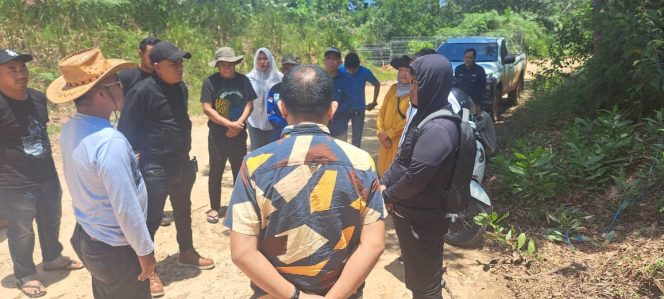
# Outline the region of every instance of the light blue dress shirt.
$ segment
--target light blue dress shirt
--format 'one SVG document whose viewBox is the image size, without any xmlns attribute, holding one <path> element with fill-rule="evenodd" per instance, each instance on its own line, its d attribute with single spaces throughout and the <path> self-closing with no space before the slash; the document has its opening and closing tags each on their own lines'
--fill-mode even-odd
<svg viewBox="0 0 664 299">
<path fill-rule="evenodd" d="M 138 256 L 144 256 L 152 252 L 154 247 L 146 225 L 147 201 L 146 188 L 138 167 L 138 162 L 127 139 L 105 119 L 93 116 L 76 113 L 63 128 L 60 139 L 63 159 L 65 177 L 71 196 L 76 220 L 91 237 L 112 246 L 131 246 Z"/>
</svg>

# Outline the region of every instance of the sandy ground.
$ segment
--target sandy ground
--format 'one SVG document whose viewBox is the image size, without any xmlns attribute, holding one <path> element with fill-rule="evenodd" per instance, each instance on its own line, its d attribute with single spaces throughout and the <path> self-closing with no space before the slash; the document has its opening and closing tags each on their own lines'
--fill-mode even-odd
<svg viewBox="0 0 664 299">
<path fill-rule="evenodd" d="M 207 190 L 208 155 L 207 150 L 207 137 L 208 131 L 204 117 L 195 117 L 192 135 L 193 145 L 191 155 L 197 157 L 200 168 L 192 193 L 192 211 L 194 239 L 194 245 L 201 254 L 215 260 L 217 266 L 211 270 L 198 270 L 179 267 L 176 262 L 178 253 L 174 225 L 160 228 L 156 236 L 156 256 L 159 263 L 158 272 L 165 285 L 166 296 L 162 298 L 246 298 L 250 296 L 249 279 L 231 262 L 229 246 L 229 231 L 221 223 L 211 224 L 206 222 L 204 213 L 209 209 Z M 492 258 L 492 253 L 487 250 L 465 250 L 445 245 L 444 254 L 447 288 L 444 292 L 444 298 L 514 298 L 513 293 L 507 288 L 503 278 L 483 270 L 482 264 L 488 263 Z M 400 254 L 397 238 L 390 219 L 387 219 L 386 248 L 378 263 L 366 281 L 365 298 L 410 298 L 410 292 L 405 288 L 403 267 L 396 261 Z M 35 245 L 34 261 L 38 263 L 39 278 L 47 286 L 48 294 L 43 298 L 92 298 L 90 275 L 86 270 L 45 272 L 41 269 L 41 254 L 38 244 Z M 71 199 L 62 175 L 62 163 L 57 140 L 52 140 L 54 147 L 54 155 L 63 187 L 63 207 L 60 239 L 64 246 L 64 254 L 76 257 L 69 242 L 75 223 L 71 205 Z M 0 231 L 0 298 L 27 298 L 16 288 L 6 238 L 6 228 Z M 375 122 L 379 107 L 367 113 L 363 138 L 362 148 L 376 156 L 378 147 L 375 128 Z M 222 202 L 227 204 L 230 194 L 232 181 L 230 169 L 227 165 L 224 175 L 222 191 Z M 379 99 L 379 103 L 389 86 L 383 85 Z M 373 89 L 370 85 L 367 89 L 367 99 L 371 99 Z M 169 203 L 165 211 L 172 211 Z"/>
</svg>

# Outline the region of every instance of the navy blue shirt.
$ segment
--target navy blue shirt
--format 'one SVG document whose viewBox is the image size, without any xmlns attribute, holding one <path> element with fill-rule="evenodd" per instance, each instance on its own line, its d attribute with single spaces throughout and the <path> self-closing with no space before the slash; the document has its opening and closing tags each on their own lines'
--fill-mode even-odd
<svg viewBox="0 0 664 299">
<path fill-rule="evenodd" d="M 484 98 L 484 92 L 486 85 L 486 74 L 483 68 L 475 63 L 470 69 L 466 68 L 464 64 L 462 64 L 456 67 L 455 72 L 456 86 L 464 91 L 475 101 L 480 100 Z"/>
<path fill-rule="evenodd" d="M 352 110 L 364 110 L 366 107 L 365 88 L 367 81 L 373 85 L 379 84 L 379 81 L 369 69 L 363 66 L 359 66 L 357 71 L 355 74 L 351 74 L 343 65 L 339 69 L 339 73 L 344 73 L 348 75 L 350 79 L 350 84 L 348 93 L 348 97 L 352 103 Z"/>
</svg>

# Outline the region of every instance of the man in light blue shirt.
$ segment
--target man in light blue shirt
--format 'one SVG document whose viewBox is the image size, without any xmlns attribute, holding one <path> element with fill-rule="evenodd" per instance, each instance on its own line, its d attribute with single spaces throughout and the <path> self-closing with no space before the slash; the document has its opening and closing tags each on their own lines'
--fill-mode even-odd
<svg viewBox="0 0 664 299">
<path fill-rule="evenodd" d="M 348 74 L 350 81 L 350 86 L 348 92 L 348 97 L 352 105 L 350 119 L 352 126 L 352 144 L 360 148 L 363 130 L 365 114 L 365 109 L 370 112 L 377 104 L 377 99 L 380 92 L 380 82 L 369 69 L 361 65 L 359 57 L 356 53 L 351 52 L 346 55 L 344 61 L 344 65 L 340 67 L 339 72 Z M 374 94 L 372 103 L 366 105 L 365 88 L 367 82 L 374 86 Z"/>
<path fill-rule="evenodd" d="M 124 103 L 122 85 L 117 75 L 118 70 L 131 67 L 131 63 L 115 59 L 105 59 L 99 49 L 91 49 L 75 53 L 60 61 L 60 69 L 63 74 L 50 85 L 46 95 L 54 104 L 75 101 L 77 112 L 63 128 L 60 140 L 62 151 L 65 177 L 71 196 L 77 223 L 71 242 L 74 249 L 92 275 L 93 292 L 94 298 L 151 298 L 148 278 L 155 272 L 156 262 L 153 252 L 154 246 L 146 225 L 147 195 L 145 185 L 138 167 L 138 161 L 128 141 L 109 121 L 111 113 L 120 109 Z"/>
</svg>

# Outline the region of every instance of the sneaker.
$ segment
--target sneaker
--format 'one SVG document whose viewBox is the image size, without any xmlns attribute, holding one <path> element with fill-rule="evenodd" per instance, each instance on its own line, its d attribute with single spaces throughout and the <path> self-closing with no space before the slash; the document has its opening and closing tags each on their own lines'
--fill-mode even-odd
<svg viewBox="0 0 664 299">
<path fill-rule="evenodd" d="M 162 219 L 160 223 L 160 225 L 165 227 L 166 226 L 170 226 L 173 220 L 171 218 L 164 214 Z"/>
<path fill-rule="evenodd" d="M 163 284 L 156 272 L 151 275 L 149 279 L 150 281 L 150 288 L 151 296 L 154 297 L 159 297 L 164 296 L 165 293 Z"/>
<path fill-rule="evenodd" d="M 181 266 L 199 268 L 197 269 L 206 270 L 211 269 L 215 267 L 214 260 L 210 259 L 201 256 L 193 249 L 181 252 L 179 256 L 178 263 Z"/>
</svg>

